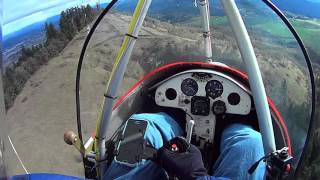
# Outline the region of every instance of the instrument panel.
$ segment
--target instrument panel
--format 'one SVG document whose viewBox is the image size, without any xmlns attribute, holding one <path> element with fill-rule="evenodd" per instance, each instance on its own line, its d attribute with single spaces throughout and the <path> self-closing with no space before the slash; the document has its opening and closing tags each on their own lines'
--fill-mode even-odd
<svg viewBox="0 0 320 180">
<path fill-rule="evenodd" d="M 251 99 L 248 90 L 234 79 L 221 73 L 215 71 L 199 69 L 200 70 L 190 70 L 175 75 L 163 81 L 156 85 L 155 100 L 156 104 L 160 106 L 178 108 L 184 110 L 188 116 L 187 116 L 186 123 L 191 119 L 195 121 L 194 132 L 198 139 L 203 139 L 206 141 L 213 142 L 214 133 L 216 121 L 216 116 L 222 115 L 226 113 L 232 114 L 245 115 L 249 114 L 251 109 Z"/>
</svg>

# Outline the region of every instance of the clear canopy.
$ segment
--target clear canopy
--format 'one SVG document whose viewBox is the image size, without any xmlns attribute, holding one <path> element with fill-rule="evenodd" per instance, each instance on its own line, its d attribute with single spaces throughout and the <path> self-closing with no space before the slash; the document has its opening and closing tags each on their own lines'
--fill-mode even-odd
<svg viewBox="0 0 320 180">
<path fill-rule="evenodd" d="M 310 80 L 306 62 L 298 43 L 286 26 L 277 15 L 262 2 L 252 1 L 236 1 L 247 28 L 259 63 L 267 94 L 274 102 L 286 123 L 293 146 L 293 153 L 295 164 L 299 159 L 305 142 L 310 119 L 311 102 Z M 166 4 L 159 1 L 153 1 L 149 10 L 138 39 L 135 45 L 122 85 L 119 96 L 123 95 L 133 84 L 145 75 L 160 66 L 180 61 L 206 61 L 205 54 L 205 48 L 202 35 L 202 23 L 199 9 L 191 2 L 176 1 Z M 122 41 L 127 31 L 137 1 L 120 1 L 116 8 L 111 11 L 100 24 L 89 45 L 85 67 L 95 66 L 95 69 L 88 69 L 88 73 L 101 73 L 101 87 L 105 86 L 108 79 L 108 75 L 112 68 L 112 63 L 115 59 Z M 246 72 L 236 41 L 227 18 L 219 1 L 215 1 L 210 5 L 211 15 L 210 22 L 212 42 L 213 60 Z M 85 83 L 92 83 L 90 74 L 82 76 L 82 87 L 90 87 L 88 92 L 81 91 L 82 105 L 82 119 L 85 125 L 84 130 L 88 137 L 90 133 L 94 131 L 95 124 L 93 123 L 97 116 L 101 101 L 101 95 L 105 92 L 105 88 L 96 88 Z M 94 102 L 95 106 L 88 102 Z M 85 106 L 89 106 L 87 110 Z"/>
<path fill-rule="evenodd" d="M 51 172 L 79 176 L 83 176 L 82 162 L 79 152 L 63 143 L 63 133 L 70 129 L 76 130 L 74 89 L 76 65 L 84 39 L 88 32 L 89 28 L 83 28 L 67 46 L 59 57 L 55 58 L 37 72 L 28 82 L 25 89 L 16 99 L 15 103 L 7 112 L 8 133 L 12 144 L 6 148 L 11 150 L 13 146 L 19 155 L 20 160 L 15 156 L 9 159 L 9 175 L 26 173 L 21 165 L 23 163 L 28 172 Z M 311 104 L 310 78 L 305 59 L 297 42 L 285 25 L 276 14 L 260 1 L 240 0 L 236 1 L 247 28 L 257 57 L 268 96 L 272 99 L 283 117 L 291 138 L 294 161 L 296 166 L 304 147 L 310 122 Z M 166 64 L 181 61 L 206 61 L 202 32 L 202 24 L 199 10 L 192 1 L 176 0 L 170 0 L 166 3 L 161 0 L 153 0 L 135 46 L 124 77 L 119 94 L 119 98 L 138 80 L 156 68 Z M 121 0 L 102 20 L 91 39 L 85 55 L 82 71 L 80 92 L 82 129 L 85 141 L 95 132 L 96 122 L 110 73 L 122 42 L 127 31 L 137 0 Z M 210 1 L 210 23 L 212 43 L 213 60 L 246 72 L 237 44 L 227 18 L 219 1 Z"/>
</svg>

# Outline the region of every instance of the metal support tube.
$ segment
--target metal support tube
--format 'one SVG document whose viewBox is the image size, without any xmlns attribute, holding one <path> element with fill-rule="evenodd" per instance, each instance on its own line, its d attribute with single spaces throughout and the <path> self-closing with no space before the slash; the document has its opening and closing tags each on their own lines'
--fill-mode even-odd
<svg viewBox="0 0 320 180">
<path fill-rule="evenodd" d="M 212 49 L 211 40 L 210 23 L 210 17 L 209 4 L 208 0 L 197 0 L 197 3 L 199 7 L 201 15 L 202 21 L 203 34 L 205 49 L 205 55 L 206 57 L 208 62 L 212 62 Z"/>
<path fill-rule="evenodd" d="M 97 128 L 97 145 L 98 151 L 95 157 L 100 161 L 105 160 L 106 156 L 106 148 L 105 144 L 107 131 L 110 118 L 111 118 L 113 106 L 119 91 L 120 86 L 128 63 L 134 46 L 139 33 L 142 27 L 142 25 L 152 0 L 139 0 L 138 4 L 133 15 L 133 19 L 132 20 L 127 34 L 123 42 L 116 61 L 110 77 L 107 89 L 100 119 L 100 122 Z M 100 178 L 104 177 L 103 176 L 105 165 L 103 164 L 98 165 Z"/>
<path fill-rule="evenodd" d="M 249 77 L 249 81 L 257 113 L 259 125 L 262 137 L 265 155 L 276 150 L 274 135 L 270 111 L 264 86 L 261 74 L 252 44 L 242 18 L 236 5 L 234 0 L 221 0 L 225 12 L 227 16 L 237 41 L 237 43 Z"/>
</svg>

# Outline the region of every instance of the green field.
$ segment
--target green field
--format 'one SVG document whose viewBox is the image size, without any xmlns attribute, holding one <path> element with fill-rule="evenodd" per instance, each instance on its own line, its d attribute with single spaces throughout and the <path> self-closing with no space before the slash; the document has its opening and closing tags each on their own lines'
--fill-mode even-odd
<svg viewBox="0 0 320 180">
<path fill-rule="evenodd" d="M 217 26 L 224 26 L 228 24 L 228 21 L 226 16 L 212 16 L 210 20 L 210 21 L 212 27 Z M 201 17 L 194 17 L 182 23 L 184 25 L 199 27 L 201 27 L 202 26 Z"/>
<path fill-rule="evenodd" d="M 262 21 L 262 23 L 254 25 L 254 27 L 260 30 L 266 31 L 267 32 L 277 37 L 286 38 L 292 38 L 292 36 L 284 24 L 279 22 L 267 21 Z"/>
<path fill-rule="evenodd" d="M 298 32 L 308 47 L 309 47 L 315 50 L 319 55 L 320 53 L 320 22 L 318 21 L 306 21 L 294 20 L 293 23 Z"/>
<path fill-rule="evenodd" d="M 306 45 L 307 46 L 312 49 L 319 54 L 320 50 L 320 22 L 315 20 L 306 20 L 294 19 L 290 19 L 294 27 L 297 31 Z M 292 38 L 291 34 L 284 24 L 280 22 L 275 22 L 270 20 L 268 21 L 263 21 L 262 23 L 255 25 L 255 27 L 268 32 L 273 35 L 277 37 L 286 38 Z"/>
<path fill-rule="evenodd" d="M 306 19 L 294 19 L 290 19 L 290 20 L 294 27 L 297 31 L 301 37 L 306 46 L 313 51 L 312 53 L 319 57 L 320 55 L 320 20 L 312 19 L 304 20 Z M 277 19 L 265 18 L 261 17 L 259 18 L 254 18 L 245 20 L 246 25 L 250 30 L 257 31 L 267 32 L 268 33 L 276 38 L 281 38 L 283 42 L 291 41 L 295 39 L 283 22 Z M 214 29 L 214 26 L 225 26 L 229 23 L 227 19 L 224 15 L 223 17 L 211 17 L 211 24 Z M 202 21 L 191 21 L 190 26 L 191 24 L 199 26 Z"/>
</svg>

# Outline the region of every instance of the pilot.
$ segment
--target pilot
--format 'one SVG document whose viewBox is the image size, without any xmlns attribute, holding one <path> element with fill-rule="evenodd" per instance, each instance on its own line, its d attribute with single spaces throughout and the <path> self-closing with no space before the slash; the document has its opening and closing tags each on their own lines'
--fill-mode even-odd
<svg viewBox="0 0 320 180">
<path fill-rule="evenodd" d="M 195 179 L 200 180 L 227 179 L 263 179 L 265 171 L 265 165 L 261 162 L 253 174 L 248 174 L 248 169 L 264 155 L 263 145 L 260 133 L 254 130 L 249 126 L 241 124 L 232 124 L 225 128 L 221 136 L 220 155 L 211 170 L 207 170 L 204 166 L 200 150 L 195 146 L 178 137 L 184 135 L 183 131 L 176 121 L 166 113 L 154 113 L 152 114 L 144 113 L 142 114 L 134 114 L 131 119 L 148 121 L 148 125 L 146 130 L 145 137 L 149 144 L 158 150 L 157 163 L 150 160 L 144 161 L 133 167 L 115 161 L 111 163 L 110 167 L 106 170 L 104 179 L 168 179 L 168 174 L 178 178 L 180 180 L 191 180 Z M 184 152 L 177 152 L 170 150 L 166 147 L 171 141 L 176 141 L 182 143 L 182 147 L 186 148 Z"/>
</svg>

